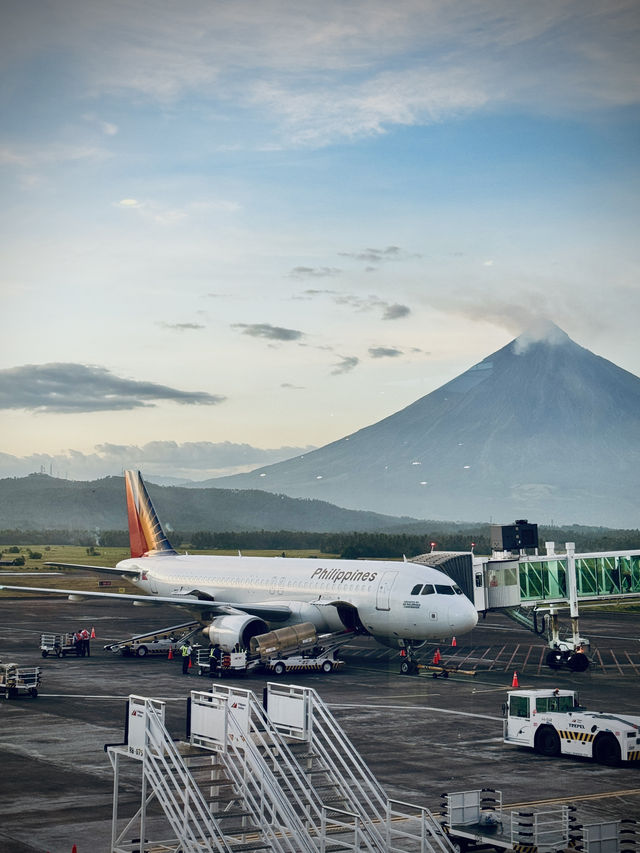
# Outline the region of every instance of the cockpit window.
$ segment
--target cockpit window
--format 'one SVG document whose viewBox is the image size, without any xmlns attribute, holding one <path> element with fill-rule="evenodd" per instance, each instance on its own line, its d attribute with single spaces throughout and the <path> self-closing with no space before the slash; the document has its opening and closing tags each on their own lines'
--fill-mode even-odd
<svg viewBox="0 0 640 853">
<path fill-rule="evenodd" d="M 456 595 L 463 595 L 463 591 L 461 589 L 458 585 L 454 584 L 453 588 Z"/>
<path fill-rule="evenodd" d="M 447 595 L 455 595 L 453 586 L 436 584 L 436 592 L 440 594 Z"/>
<path fill-rule="evenodd" d="M 422 584 L 416 584 L 411 591 L 411 595 L 417 595 L 419 594 L 422 587 Z"/>
<path fill-rule="evenodd" d="M 423 595 L 434 594 L 435 590 L 434 591 L 434 586 L 431 584 L 425 584 L 422 590 L 421 594 Z"/>
</svg>

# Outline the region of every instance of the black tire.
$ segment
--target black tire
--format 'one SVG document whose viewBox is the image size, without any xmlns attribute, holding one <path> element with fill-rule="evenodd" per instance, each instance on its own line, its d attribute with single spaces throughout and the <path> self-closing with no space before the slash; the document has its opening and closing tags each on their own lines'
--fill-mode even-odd
<svg viewBox="0 0 640 853">
<path fill-rule="evenodd" d="M 55 653 L 58 658 L 64 657 L 65 655 L 65 653 L 60 649 L 56 649 Z"/>
<path fill-rule="evenodd" d="M 602 734 L 595 739 L 593 751 L 593 758 L 597 763 L 609 766 L 616 766 L 620 764 L 621 760 L 621 753 L 620 746 L 615 737 L 610 734 Z"/>
<path fill-rule="evenodd" d="M 410 674 L 411 670 L 411 666 L 409 662 L 405 659 L 401 661 L 400 669 L 400 673 L 405 675 Z"/>
<path fill-rule="evenodd" d="M 35 688 L 31 688 L 29 692 L 30 692 L 31 697 L 35 699 L 38 695 L 38 691 L 37 688 L 33 687 Z"/>
<path fill-rule="evenodd" d="M 148 650 L 146 646 L 142 645 L 137 648 L 136 652 L 136 656 L 139 657 L 144 657 L 148 654 Z"/>
<path fill-rule="evenodd" d="M 280 676 L 286 672 L 286 668 L 285 664 L 281 662 L 277 662 L 273 667 L 273 671 L 275 675 Z"/>
<path fill-rule="evenodd" d="M 550 757 L 556 756 L 560 754 L 560 739 L 555 729 L 550 726 L 543 726 L 538 731 L 535 738 L 535 749 L 539 754 Z"/>
<path fill-rule="evenodd" d="M 589 666 L 589 658 L 583 653 L 574 653 L 569 657 L 567 662 L 569 669 L 575 672 L 584 672 Z"/>
<path fill-rule="evenodd" d="M 563 663 L 563 656 L 561 652 L 556 650 L 552 650 L 547 654 L 546 659 L 546 663 L 550 668 L 554 669 L 558 669 L 562 667 Z"/>
<path fill-rule="evenodd" d="M 47 658 L 48 654 L 48 652 L 47 650 L 43 650 L 41 654 L 42 654 L 42 658 Z"/>
<path fill-rule="evenodd" d="M 448 679 L 449 677 L 449 673 L 447 670 L 443 670 L 442 675 L 443 678 Z"/>
<path fill-rule="evenodd" d="M 329 673 L 332 671 L 333 667 L 331 661 L 327 660 L 323 662 L 322 667 L 322 671 L 325 673 Z"/>
</svg>

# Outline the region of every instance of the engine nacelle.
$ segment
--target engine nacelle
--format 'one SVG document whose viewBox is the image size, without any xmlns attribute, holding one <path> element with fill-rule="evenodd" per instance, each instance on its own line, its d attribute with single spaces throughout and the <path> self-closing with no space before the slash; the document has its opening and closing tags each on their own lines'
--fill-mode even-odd
<svg viewBox="0 0 640 853">
<path fill-rule="evenodd" d="M 251 637 L 269 632 L 267 624 L 262 620 L 256 617 L 242 614 L 221 616 L 214 618 L 210 624 L 203 629 L 203 634 L 209 638 L 211 644 L 219 644 L 222 649 L 229 652 L 238 644 L 245 649 L 249 649 Z"/>
</svg>

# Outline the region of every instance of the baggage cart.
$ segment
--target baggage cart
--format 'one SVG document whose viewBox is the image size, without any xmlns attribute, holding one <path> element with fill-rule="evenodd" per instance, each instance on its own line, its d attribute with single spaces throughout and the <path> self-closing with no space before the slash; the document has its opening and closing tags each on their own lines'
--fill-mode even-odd
<svg viewBox="0 0 640 853">
<path fill-rule="evenodd" d="M 41 671 L 39 667 L 22 667 L 15 663 L 0 663 L 0 693 L 3 693 L 5 699 L 11 699 L 16 698 L 20 695 L 29 694 L 32 698 L 36 698 L 38 694 L 38 688 L 41 682 Z"/>
<path fill-rule="evenodd" d="M 45 633 L 41 634 L 40 642 L 40 646 L 42 657 L 46 659 L 50 654 L 59 657 L 64 657 L 68 655 L 77 655 L 77 649 L 75 641 L 75 636 L 73 632 L 67 633 Z"/>
</svg>

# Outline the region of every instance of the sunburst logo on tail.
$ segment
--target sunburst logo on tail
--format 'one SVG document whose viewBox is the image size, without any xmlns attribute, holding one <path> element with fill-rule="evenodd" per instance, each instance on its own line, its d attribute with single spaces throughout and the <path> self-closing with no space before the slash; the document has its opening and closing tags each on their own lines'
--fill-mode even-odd
<svg viewBox="0 0 640 853">
<path fill-rule="evenodd" d="M 125 476 L 128 520 L 130 540 L 131 556 L 135 558 L 147 555 L 164 553 L 171 554 L 176 554 L 163 530 L 142 478 L 140 472 L 126 471 Z"/>
</svg>

